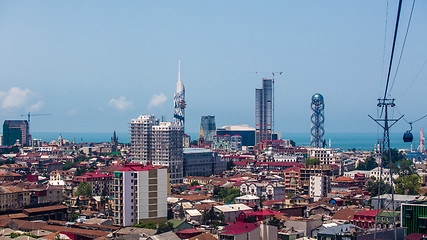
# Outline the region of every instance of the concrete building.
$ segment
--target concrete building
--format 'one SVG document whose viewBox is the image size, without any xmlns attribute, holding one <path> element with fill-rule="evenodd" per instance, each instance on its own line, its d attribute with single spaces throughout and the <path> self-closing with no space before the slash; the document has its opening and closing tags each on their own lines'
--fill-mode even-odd
<svg viewBox="0 0 427 240">
<path fill-rule="evenodd" d="M 255 102 L 255 130 L 256 128 L 255 137 L 255 144 L 257 144 L 263 140 L 272 140 L 273 126 L 273 79 L 263 78 L 262 81 L 262 88 L 256 89 L 255 94 L 256 97 Z"/>
<path fill-rule="evenodd" d="M 166 167 L 157 167 L 150 165 L 146 166 L 137 163 L 125 164 L 124 167 L 114 173 L 114 198 L 113 209 L 114 225 L 129 226 L 138 223 L 138 220 L 147 221 L 166 221 L 167 213 L 167 197 L 169 190 L 168 172 Z"/>
<path fill-rule="evenodd" d="M 200 148 L 184 148 L 183 153 L 184 151 L 184 172 L 183 170 L 184 177 L 189 176 L 202 176 L 206 177 L 217 174 L 220 174 L 227 169 L 226 168 L 227 163 L 223 160 L 221 156 L 218 156 L 218 153 L 208 149 Z"/>
<path fill-rule="evenodd" d="M 160 122 L 152 115 L 141 115 L 136 119 L 132 119 L 130 128 L 131 134 L 131 152 L 132 162 L 135 162 L 145 164 L 150 163 L 154 165 L 168 166 L 170 173 L 170 179 L 171 183 L 177 183 L 182 182 L 183 176 L 183 161 L 184 157 L 183 152 L 183 132 L 182 127 L 170 122 Z"/>
<path fill-rule="evenodd" d="M 93 173 L 87 172 L 83 175 L 74 177 L 73 181 L 75 186 L 77 187 L 80 183 L 84 182 L 89 184 L 91 187 L 93 196 L 102 196 L 103 194 L 106 196 L 110 196 L 112 193 L 113 174 L 109 174 Z M 60 171 L 55 171 L 58 172 Z"/>
<path fill-rule="evenodd" d="M 29 132 L 29 124 L 27 120 L 5 120 L 3 126 L 3 130 L 2 145 L 11 146 L 18 142 L 22 145 L 27 146 L 31 145 L 31 136 Z"/>
<path fill-rule="evenodd" d="M 330 193 L 330 177 L 326 175 L 325 175 L 317 174 L 319 175 L 314 175 L 310 176 L 310 185 L 309 196 L 314 198 L 314 201 L 318 201 L 320 198 L 328 196 L 327 195 L 329 191 Z"/>
<path fill-rule="evenodd" d="M 218 214 L 222 213 L 224 216 L 224 222 L 228 223 L 236 221 L 236 218 L 244 211 L 248 211 L 252 210 L 252 208 L 247 206 L 244 204 L 232 204 L 228 205 L 224 205 L 214 206 L 214 211 L 217 215 Z"/>
<path fill-rule="evenodd" d="M 333 149 L 319 148 L 309 148 L 308 151 L 308 156 L 311 158 L 316 158 L 320 160 L 321 165 L 329 164 L 331 165 L 332 164 L 336 165 L 340 167 L 340 172 L 342 172 L 342 167 L 344 158 L 342 154 L 338 152 Z"/>
<path fill-rule="evenodd" d="M 205 139 L 205 143 L 207 143 L 209 144 L 213 142 L 213 136 L 216 135 L 216 131 L 215 116 L 210 115 L 206 115 L 201 117 L 201 129 L 203 129 L 203 131 Z"/>
<path fill-rule="evenodd" d="M 299 192 L 302 194 L 309 194 L 310 188 L 310 177 L 313 176 L 321 175 L 328 176 L 332 179 L 340 175 L 339 172 L 339 167 L 335 165 L 315 165 L 313 166 L 307 167 L 303 167 L 300 169 L 300 173 L 299 178 L 300 176 L 299 187 Z"/>
<path fill-rule="evenodd" d="M 383 195 L 372 197 L 371 202 L 372 200 L 372 204 L 371 204 L 374 209 L 378 209 L 378 199 L 380 199 L 380 202 L 379 209 L 389 210 L 393 210 L 391 195 L 389 194 L 383 194 Z M 395 194 L 394 197 L 394 208 L 395 210 L 399 208 L 402 204 L 411 202 L 417 200 L 423 201 L 427 201 L 427 197 L 418 195 L 407 195 Z"/>
</svg>

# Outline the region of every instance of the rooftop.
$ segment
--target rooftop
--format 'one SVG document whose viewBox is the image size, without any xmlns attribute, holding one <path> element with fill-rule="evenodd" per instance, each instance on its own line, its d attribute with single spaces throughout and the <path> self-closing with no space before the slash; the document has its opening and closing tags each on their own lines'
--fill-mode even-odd
<svg viewBox="0 0 427 240">
<path fill-rule="evenodd" d="M 250 232 L 257 228 L 258 228 L 259 225 L 255 223 L 245 223 L 240 222 L 236 223 L 233 223 L 223 229 L 222 234 L 230 234 L 235 235 Z"/>
</svg>

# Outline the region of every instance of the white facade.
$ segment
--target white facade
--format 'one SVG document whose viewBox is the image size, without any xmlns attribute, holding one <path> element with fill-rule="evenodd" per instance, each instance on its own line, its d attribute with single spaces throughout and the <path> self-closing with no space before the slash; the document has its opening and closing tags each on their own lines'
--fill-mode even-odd
<svg viewBox="0 0 427 240">
<path fill-rule="evenodd" d="M 224 221 L 227 222 L 234 222 L 241 212 L 249 210 L 251 210 L 253 209 L 249 207 L 244 204 L 231 204 L 229 205 L 224 205 L 214 206 L 214 211 L 219 214 L 220 213 L 222 213 L 224 216 Z"/>
<path fill-rule="evenodd" d="M 310 176 L 310 181 L 309 196 L 314 198 L 314 201 L 318 201 L 321 197 L 326 197 L 328 192 L 329 192 L 330 186 L 330 180 L 329 176 L 321 175 L 312 175 L 314 176 Z"/>
<path fill-rule="evenodd" d="M 131 152 L 132 162 L 143 163 L 141 164 L 151 163 L 154 165 L 168 166 L 170 170 L 170 179 L 171 183 L 178 183 L 183 181 L 183 163 L 184 159 L 183 150 L 183 132 L 182 127 L 170 122 L 160 122 L 152 115 L 142 115 L 135 119 L 131 119 Z"/>
<path fill-rule="evenodd" d="M 125 165 L 124 169 L 114 172 L 114 200 L 113 209 L 114 225 L 129 226 L 138 223 L 138 220 L 151 220 L 166 219 L 167 215 L 168 176 L 168 170 L 166 167 L 156 168 L 149 166 L 146 167 L 142 165 Z"/>
</svg>

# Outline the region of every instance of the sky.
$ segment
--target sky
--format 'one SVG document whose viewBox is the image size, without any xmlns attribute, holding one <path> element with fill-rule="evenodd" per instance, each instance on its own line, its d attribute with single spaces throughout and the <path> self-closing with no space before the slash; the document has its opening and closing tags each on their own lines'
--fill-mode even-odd
<svg viewBox="0 0 427 240">
<path fill-rule="evenodd" d="M 42 116 L 34 116 L 31 120 L 31 132 L 112 132 L 114 128 L 119 132 L 127 132 L 130 120 L 142 114 L 150 114 L 173 121 L 173 98 L 178 77 L 178 61 L 181 60 L 181 78 L 186 88 L 186 132 L 199 132 L 201 115 L 215 115 L 217 126 L 240 124 L 254 125 L 255 88 L 260 88 L 262 77 L 271 77 L 271 72 L 284 72 L 275 78 L 275 132 L 310 132 L 310 103 L 312 94 L 321 93 L 325 100 L 325 132 L 375 132 L 380 130 L 367 115 L 378 116 L 377 99 L 383 95 L 397 9 L 397 0 L 323 1 L 225 1 L 107 1 L 12 1 L 0 1 L 0 121 L 8 119 L 26 119 L 20 114 L 53 114 Z M 417 0 L 399 69 L 390 93 L 396 100 L 397 107 L 390 112 L 394 118 L 403 113 L 409 122 L 427 114 L 425 100 L 427 85 L 427 2 Z M 396 50 L 395 64 L 401 51 L 412 2 L 404 0 Z M 393 127 L 392 131 L 405 131 L 410 126 L 402 120 Z M 413 125 L 415 130 L 427 125 L 426 118 Z M 396 71 L 394 65 L 391 82 Z"/>
</svg>

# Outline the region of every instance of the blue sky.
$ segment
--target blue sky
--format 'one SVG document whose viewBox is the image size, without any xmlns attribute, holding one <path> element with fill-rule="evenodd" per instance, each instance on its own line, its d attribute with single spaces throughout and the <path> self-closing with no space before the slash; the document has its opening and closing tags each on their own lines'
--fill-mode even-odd
<svg viewBox="0 0 427 240">
<path fill-rule="evenodd" d="M 0 120 L 20 118 L 20 114 L 28 112 L 54 114 L 32 118 L 32 132 L 111 132 L 114 128 L 121 132 L 128 132 L 128 122 L 142 114 L 152 114 L 172 120 L 173 95 L 176 89 L 178 60 L 181 59 L 181 76 L 186 88 L 186 131 L 198 133 L 201 115 L 215 115 L 218 126 L 233 124 L 254 124 L 254 102 L 255 88 L 261 87 L 261 78 L 270 74 L 256 74 L 252 71 L 284 71 L 283 75 L 276 78 L 275 93 L 275 129 L 279 132 L 308 132 L 310 127 L 310 99 L 317 91 L 325 97 L 325 128 L 327 132 L 375 132 L 378 128 L 366 115 L 377 115 L 376 100 L 384 91 L 387 62 L 390 53 L 397 1 L 369 1 L 116 1 L 0 1 Z M 427 113 L 425 102 L 427 67 L 421 68 L 427 59 L 427 1 L 417 1 L 401 65 L 391 95 L 395 97 L 398 108 L 410 121 Z M 410 1 L 404 1 L 401 29 L 405 30 L 411 5 Z M 409 126 L 402 121 L 392 131 L 403 131 Z M 404 31 L 400 31 L 397 48 L 401 49 Z M 415 130 L 426 125 L 426 119 L 414 125 Z"/>
</svg>

